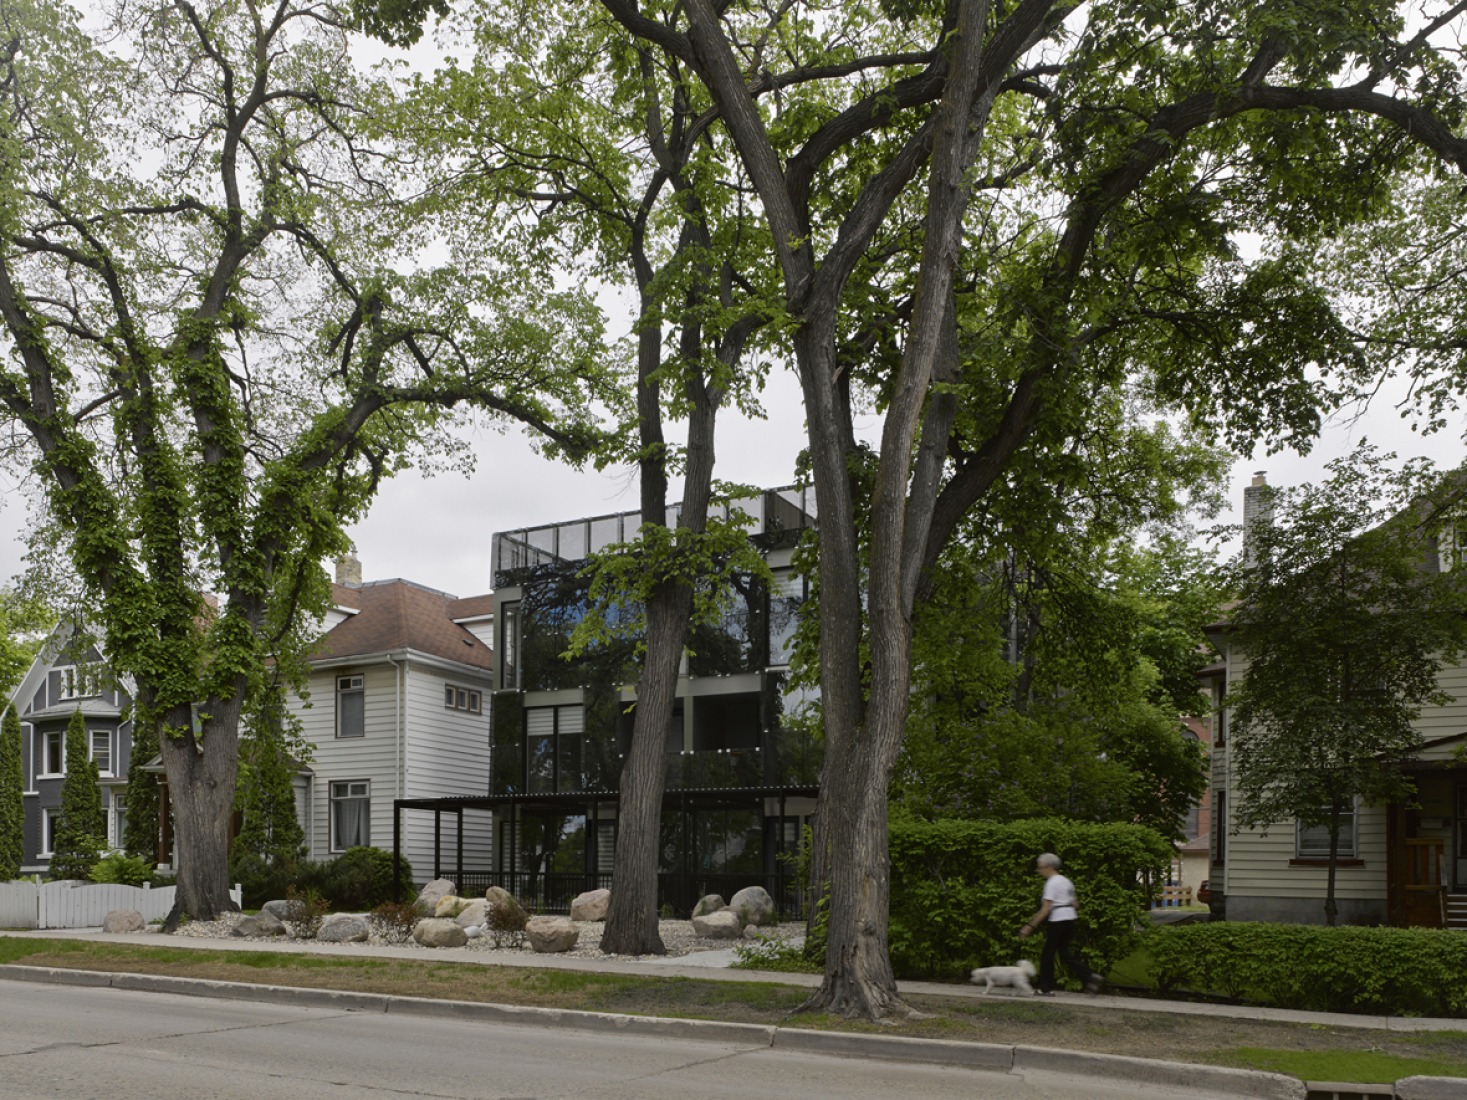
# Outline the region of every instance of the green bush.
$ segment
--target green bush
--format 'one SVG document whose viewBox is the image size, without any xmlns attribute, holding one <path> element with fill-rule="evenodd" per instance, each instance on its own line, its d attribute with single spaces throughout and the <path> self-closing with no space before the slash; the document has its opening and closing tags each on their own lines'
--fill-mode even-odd
<svg viewBox="0 0 1467 1100">
<path fill-rule="evenodd" d="M 1459 932 L 1424 929 L 1343 927 L 1228 922 L 1181 925 L 1155 929 L 1146 940 L 1152 956 L 1152 979 L 1162 993 L 1180 990 L 1218 994 L 1284 1008 L 1323 1011 L 1462 1017 L 1467 1015 L 1467 938 Z"/>
<path fill-rule="evenodd" d="M 898 977 L 962 978 L 972 967 L 1012 962 L 1022 956 L 1038 959 L 1043 935 L 1020 941 L 1016 931 L 1038 908 L 1043 884 L 1035 869 L 1035 857 L 1046 851 L 1058 853 L 1077 890 L 1080 911 L 1079 952 L 1102 974 L 1134 948 L 1145 920 L 1153 883 L 1163 881 L 1173 855 L 1171 844 L 1148 827 L 1126 824 L 1091 824 L 1054 818 L 1003 823 L 961 820 L 928 822 L 898 821 L 891 824 L 891 958 Z"/>
<path fill-rule="evenodd" d="M 321 865 L 322 880 L 317 887 L 331 898 L 340 910 L 367 911 L 381 904 L 393 901 L 394 861 L 391 853 L 374 847 L 353 847 L 329 863 Z M 413 897 L 412 869 L 406 858 L 401 858 L 401 881 L 404 898 Z"/>
<path fill-rule="evenodd" d="M 90 871 L 91 882 L 106 884 L 119 884 L 140 887 L 146 883 L 151 883 L 154 869 L 152 864 L 147 858 L 130 856 L 120 852 L 114 852 L 104 857 L 93 865 Z"/>
<path fill-rule="evenodd" d="M 285 898 L 289 886 L 301 891 L 311 890 L 330 898 L 339 910 L 365 912 L 393 899 L 393 858 L 390 852 L 368 847 L 356 847 L 348 850 L 335 859 L 323 862 L 304 860 L 270 865 L 253 853 L 236 850 L 230 858 L 231 880 L 243 886 L 243 907 L 259 908 L 269 901 Z M 410 900 L 414 895 L 411 865 L 405 857 L 401 860 L 402 895 Z"/>
</svg>

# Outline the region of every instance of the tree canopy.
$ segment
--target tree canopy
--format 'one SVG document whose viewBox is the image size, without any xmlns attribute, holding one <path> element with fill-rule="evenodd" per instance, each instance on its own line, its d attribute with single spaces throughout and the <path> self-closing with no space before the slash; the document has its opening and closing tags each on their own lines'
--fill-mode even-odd
<svg viewBox="0 0 1467 1100">
<path fill-rule="evenodd" d="M 1292 829 L 1294 821 L 1327 828 L 1330 840 L 1326 919 L 1333 925 L 1336 914 L 1334 887 L 1342 818 L 1359 803 L 1374 804 L 1407 796 L 1411 785 L 1401 766 L 1418 752 L 1422 739 L 1413 724 L 1424 705 L 1449 701 L 1438 683 L 1439 670 L 1460 658 L 1467 643 L 1467 575 L 1456 559 L 1462 495 L 1461 473 L 1442 479 L 1419 462 L 1391 470 L 1388 457 L 1366 448 L 1332 463 L 1323 484 L 1267 490 L 1266 513 L 1243 531 L 1247 546 L 1233 567 L 1238 601 L 1226 616 L 1229 642 L 1247 663 L 1246 674 L 1226 699 L 1232 710 L 1231 755 L 1234 827 Z"/>
<path fill-rule="evenodd" d="M 72 6 L 21 1 L 0 11 L 0 199 L 0 323 L 7 354 L 0 370 L 0 407 L 26 440 L 52 528 L 76 573 L 114 670 L 136 682 L 135 723 L 154 730 L 169 780 L 180 860 L 180 911 L 204 919 L 229 906 L 225 855 L 241 717 L 259 706 L 272 668 L 291 674 L 330 589 L 321 563 L 347 548 L 342 528 L 362 515 L 380 482 L 412 460 L 457 461 L 448 425 L 458 407 L 496 424 L 527 424 L 548 448 L 580 456 L 589 448 L 605 357 L 599 309 L 582 293 L 555 288 L 551 271 L 528 260 L 511 271 L 402 215 L 401 190 L 415 185 L 413 165 L 373 121 L 385 88 L 351 63 L 347 14 L 333 3 L 259 6 L 245 0 L 152 0 L 109 8 L 104 26 L 89 32 Z"/>
</svg>

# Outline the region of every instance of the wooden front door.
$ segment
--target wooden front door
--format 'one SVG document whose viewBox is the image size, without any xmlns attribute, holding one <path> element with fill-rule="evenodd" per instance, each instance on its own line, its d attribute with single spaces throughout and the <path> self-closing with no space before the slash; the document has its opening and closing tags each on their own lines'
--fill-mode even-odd
<svg viewBox="0 0 1467 1100">
<path fill-rule="evenodd" d="M 1457 786 L 1455 802 L 1456 809 L 1453 832 L 1454 846 L 1453 858 L 1454 862 L 1454 883 L 1456 891 L 1467 891 L 1467 784 Z"/>
</svg>

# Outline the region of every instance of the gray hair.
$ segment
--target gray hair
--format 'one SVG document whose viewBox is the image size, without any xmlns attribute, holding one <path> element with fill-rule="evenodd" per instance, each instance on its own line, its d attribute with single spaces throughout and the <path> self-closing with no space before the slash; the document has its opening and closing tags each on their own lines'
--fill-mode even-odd
<svg viewBox="0 0 1467 1100">
<path fill-rule="evenodd" d="M 1043 868 L 1047 867 L 1057 869 L 1061 866 L 1061 859 L 1055 854 L 1046 852 L 1038 856 L 1036 862 L 1039 867 Z"/>
</svg>

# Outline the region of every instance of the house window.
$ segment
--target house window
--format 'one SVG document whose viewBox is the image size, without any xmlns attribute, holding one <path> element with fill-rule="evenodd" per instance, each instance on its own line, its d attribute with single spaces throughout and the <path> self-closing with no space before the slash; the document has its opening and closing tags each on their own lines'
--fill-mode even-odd
<svg viewBox="0 0 1467 1100">
<path fill-rule="evenodd" d="M 482 694 L 479 690 L 468 689 L 451 685 L 445 685 L 445 708 L 458 710 L 473 714 L 482 714 Z"/>
<path fill-rule="evenodd" d="M 101 667 L 97 662 L 74 666 L 68 666 L 58 669 L 60 676 L 60 700 L 65 701 L 96 696 L 100 694 L 101 678 Z"/>
<path fill-rule="evenodd" d="M 1307 826 L 1301 822 L 1296 822 L 1296 857 L 1302 859 L 1328 859 L 1330 844 L 1328 826 Z M 1338 854 L 1340 858 L 1356 858 L 1355 814 L 1353 808 L 1341 814 Z"/>
<path fill-rule="evenodd" d="M 111 762 L 111 732 L 107 730 L 93 730 L 89 733 L 91 757 L 92 761 L 96 763 L 99 774 L 106 776 L 112 774 Z"/>
<path fill-rule="evenodd" d="M 331 823 L 331 851 L 340 852 L 352 847 L 370 845 L 369 814 L 369 781 L 342 781 L 330 783 Z"/>
<path fill-rule="evenodd" d="M 41 750 L 41 769 L 38 777 L 52 777 L 65 775 L 65 755 L 64 732 L 60 730 L 43 732 Z"/>
<path fill-rule="evenodd" d="M 42 825 L 41 850 L 38 855 L 43 858 L 48 858 L 54 853 L 55 843 L 56 825 L 60 812 L 58 808 L 49 808 L 42 811 L 41 827 Z"/>
<path fill-rule="evenodd" d="M 1213 848 L 1212 863 L 1221 864 L 1225 862 L 1227 829 L 1226 792 L 1221 790 L 1213 791 L 1213 816 L 1212 820 L 1213 840 Z"/>
<path fill-rule="evenodd" d="M 365 733 L 364 688 L 364 677 L 359 675 L 337 677 L 337 723 L 336 736 L 340 738 L 363 737 Z"/>
<path fill-rule="evenodd" d="M 111 847 L 121 849 L 124 845 L 127 816 L 125 799 L 126 795 L 126 787 L 114 787 L 111 793 L 111 810 L 108 823 L 110 832 L 109 841 Z"/>
</svg>

